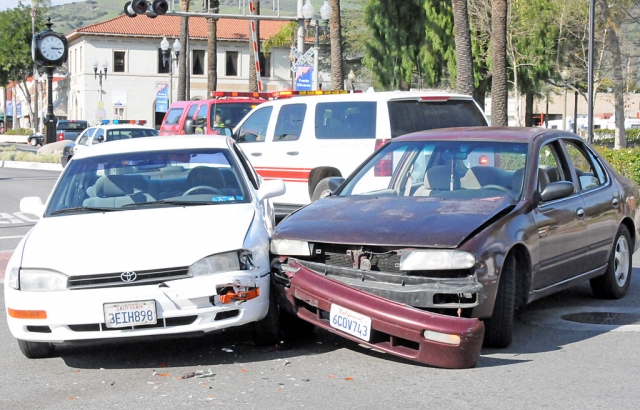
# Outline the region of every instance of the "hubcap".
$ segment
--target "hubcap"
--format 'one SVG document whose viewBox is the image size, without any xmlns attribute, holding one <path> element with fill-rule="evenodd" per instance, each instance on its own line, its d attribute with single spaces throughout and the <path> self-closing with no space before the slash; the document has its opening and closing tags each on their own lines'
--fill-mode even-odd
<svg viewBox="0 0 640 410">
<path fill-rule="evenodd" d="M 618 287 L 624 287 L 626 283 L 628 278 L 629 264 L 629 247 L 625 237 L 621 236 L 617 240 L 614 257 L 614 263 L 615 277 Z"/>
</svg>

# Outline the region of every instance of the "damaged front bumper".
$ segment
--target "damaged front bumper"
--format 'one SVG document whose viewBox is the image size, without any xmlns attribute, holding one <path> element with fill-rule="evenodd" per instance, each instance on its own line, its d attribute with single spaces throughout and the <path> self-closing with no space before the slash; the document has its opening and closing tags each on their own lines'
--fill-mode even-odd
<svg viewBox="0 0 640 410">
<path fill-rule="evenodd" d="M 299 317 L 313 324 L 351 340 L 403 358 L 443 368 L 470 368 L 476 365 L 483 341 L 484 327 L 480 320 L 441 315 L 425 311 L 362 291 L 324 276 L 304 266 L 298 260 L 290 259 L 275 278 L 276 290 L 285 309 L 292 310 Z"/>
</svg>

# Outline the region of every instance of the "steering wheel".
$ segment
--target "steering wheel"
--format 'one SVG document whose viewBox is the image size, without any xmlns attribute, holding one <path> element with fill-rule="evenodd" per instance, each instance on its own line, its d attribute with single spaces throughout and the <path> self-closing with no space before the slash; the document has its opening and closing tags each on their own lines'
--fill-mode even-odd
<svg viewBox="0 0 640 410">
<path fill-rule="evenodd" d="M 482 188 L 485 189 L 492 189 L 502 191 L 509 194 L 510 195 L 512 195 L 512 191 L 507 188 L 500 185 L 493 184 L 489 184 L 487 185 L 483 185 Z"/>
<path fill-rule="evenodd" d="M 216 195 L 224 195 L 224 193 L 218 189 L 213 187 L 204 185 L 199 185 L 201 186 L 196 186 L 189 189 L 182 194 L 182 196 L 187 196 L 198 190 L 203 190 L 211 192 Z"/>
</svg>

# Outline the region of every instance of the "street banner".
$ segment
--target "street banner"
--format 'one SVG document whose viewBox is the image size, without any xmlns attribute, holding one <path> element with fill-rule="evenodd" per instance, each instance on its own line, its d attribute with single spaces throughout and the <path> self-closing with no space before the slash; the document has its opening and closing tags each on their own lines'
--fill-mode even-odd
<svg viewBox="0 0 640 410">
<path fill-rule="evenodd" d="M 168 100 L 168 83 L 156 83 L 156 93 L 155 112 L 167 112 L 169 103 Z"/>
<path fill-rule="evenodd" d="M 7 118 L 8 117 L 12 117 L 13 115 L 13 102 L 8 100 L 7 102 L 6 100 L 6 110 L 5 110 Z"/>
<path fill-rule="evenodd" d="M 313 67 L 307 66 L 297 67 L 296 74 L 294 90 L 297 91 L 311 91 L 313 83 Z"/>
<path fill-rule="evenodd" d="M 16 104 L 16 117 L 18 118 L 22 118 L 22 102 L 20 102 Z"/>
</svg>

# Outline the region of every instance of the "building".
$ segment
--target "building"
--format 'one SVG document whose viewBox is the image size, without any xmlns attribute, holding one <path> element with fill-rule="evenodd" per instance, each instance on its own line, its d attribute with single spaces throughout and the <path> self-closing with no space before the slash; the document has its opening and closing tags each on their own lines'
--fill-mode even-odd
<svg viewBox="0 0 640 410">
<path fill-rule="evenodd" d="M 168 104 L 156 104 L 160 98 L 164 98 L 167 86 L 174 101 L 177 94 L 178 73 L 177 60 L 164 65 L 160 43 L 165 37 L 171 46 L 179 37 L 180 17 L 176 16 L 162 15 L 152 19 L 142 15 L 132 18 L 123 15 L 111 20 L 81 28 L 67 35 L 69 43 L 67 119 L 87 119 L 92 125 L 103 119 L 127 119 L 142 120 L 159 127 Z M 249 40 L 249 20 L 220 18 L 217 24 L 217 90 L 248 90 L 249 84 L 250 55 Z M 189 88 L 190 99 L 206 99 L 208 67 L 206 19 L 191 17 L 189 21 L 189 45 L 181 45 L 181 53 L 188 52 Z M 290 52 L 288 48 L 272 49 L 269 54 L 261 53 L 261 76 L 265 92 L 292 88 Z M 274 35 L 288 21 L 262 20 L 259 25 L 261 42 Z M 106 67 L 106 76 L 100 76 L 104 63 Z M 93 71 L 96 63 L 98 74 Z"/>
</svg>

